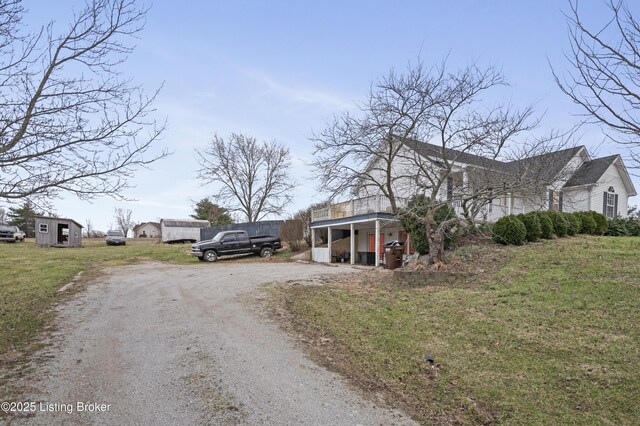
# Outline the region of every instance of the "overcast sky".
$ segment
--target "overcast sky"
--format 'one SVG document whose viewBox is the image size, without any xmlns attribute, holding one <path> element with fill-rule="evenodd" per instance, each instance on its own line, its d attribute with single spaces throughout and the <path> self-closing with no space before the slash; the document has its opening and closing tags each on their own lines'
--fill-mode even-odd
<svg viewBox="0 0 640 426">
<path fill-rule="evenodd" d="M 294 202 L 282 216 L 320 200 L 308 165 L 313 151 L 309 136 L 335 114 L 347 111 L 366 94 L 371 83 L 394 67 L 400 70 L 419 55 L 426 64 L 437 64 L 448 54 L 448 65 L 453 68 L 474 61 L 500 67 L 511 86 L 505 94 L 514 105 L 536 104 L 537 113 L 544 114 L 543 128 L 571 128 L 579 111 L 555 86 L 548 62 L 561 71 L 569 67 L 561 55 L 568 49 L 567 26 L 563 12 L 568 9 L 564 1 L 316 1 L 154 1 L 135 52 L 121 70 L 151 91 L 164 84 L 156 106 L 159 120 L 167 119 L 168 127 L 158 148 L 170 148 L 175 154 L 136 174 L 136 187 L 123 194 L 138 201 L 122 202 L 103 197 L 90 203 L 68 196 L 54 202 L 56 214 L 83 222 L 90 218 L 96 229 L 106 230 L 114 221 L 114 207 L 131 208 L 135 222 L 188 217 L 192 212 L 194 202 L 213 193 L 215 189 L 195 180 L 195 150 L 203 147 L 215 133 L 225 136 L 238 131 L 266 140 L 275 139 L 289 147 L 293 156 L 292 176 L 298 181 Z M 30 25 L 43 25 L 53 17 L 59 25 L 68 23 L 73 9 L 81 7 L 81 1 L 25 1 Z M 606 143 L 598 128 L 583 129 L 581 143 L 600 156 L 624 152 Z M 604 9 L 598 0 L 580 4 L 587 22 L 602 23 Z"/>
</svg>

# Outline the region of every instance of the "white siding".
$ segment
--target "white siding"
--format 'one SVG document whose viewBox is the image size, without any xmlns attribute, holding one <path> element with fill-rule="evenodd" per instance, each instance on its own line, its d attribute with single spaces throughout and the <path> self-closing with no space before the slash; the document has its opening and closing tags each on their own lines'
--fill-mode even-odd
<svg viewBox="0 0 640 426">
<path fill-rule="evenodd" d="M 618 193 L 618 214 L 623 217 L 627 217 L 628 199 L 628 194 L 623 181 L 616 165 L 617 161 L 612 164 L 598 181 L 591 194 L 591 210 L 601 213 L 603 213 L 603 193 L 607 191 L 609 187 L 613 187 L 617 195 Z"/>
</svg>

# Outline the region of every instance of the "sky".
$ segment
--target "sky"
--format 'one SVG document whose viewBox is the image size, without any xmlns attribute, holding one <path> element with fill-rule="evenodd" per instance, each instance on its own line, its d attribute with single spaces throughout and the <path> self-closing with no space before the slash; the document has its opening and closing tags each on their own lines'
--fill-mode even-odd
<svg viewBox="0 0 640 426">
<path fill-rule="evenodd" d="M 566 2 L 546 0 L 528 1 L 497 0 L 489 1 L 233 1 L 157 0 L 150 5 L 145 28 L 139 35 L 135 52 L 122 64 L 121 72 L 144 86 L 149 93 L 162 86 L 156 105 L 156 118 L 169 124 L 156 150 L 167 148 L 175 153 L 136 173 L 134 187 L 121 194 L 133 201 L 119 201 L 105 196 L 88 203 L 68 194 L 52 202 L 57 215 L 85 223 L 88 218 L 99 231 L 115 227 L 114 208 L 131 209 L 134 222 L 157 221 L 161 218 L 184 218 L 192 214 L 195 202 L 216 192 L 216 187 L 196 180 L 196 152 L 204 147 L 216 133 L 224 137 L 239 131 L 265 141 L 276 140 L 289 148 L 292 155 L 291 175 L 297 183 L 294 199 L 281 218 L 324 198 L 317 190 L 309 164 L 314 149 L 309 137 L 335 115 L 354 110 L 356 103 L 364 98 L 372 83 L 392 69 L 401 70 L 419 57 L 427 65 L 441 63 L 445 56 L 451 70 L 472 62 L 499 67 L 510 85 L 500 96 L 519 107 L 535 104 L 537 114 L 544 115 L 541 131 L 552 128 L 567 129 L 577 123 L 579 110 L 555 85 L 549 63 L 561 72 L 569 68 L 562 54 L 568 49 Z M 24 0 L 24 6 L 30 11 L 25 22 L 34 27 L 55 19 L 57 28 L 63 28 L 83 2 L 72 0 L 49 1 Z M 606 140 L 599 128 L 582 128 L 580 140 L 596 157 L 623 152 Z M 605 15 L 600 1 L 581 2 L 584 20 L 598 25 Z M 629 204 L 638 204 L 637 196 Z"/>
</svg>

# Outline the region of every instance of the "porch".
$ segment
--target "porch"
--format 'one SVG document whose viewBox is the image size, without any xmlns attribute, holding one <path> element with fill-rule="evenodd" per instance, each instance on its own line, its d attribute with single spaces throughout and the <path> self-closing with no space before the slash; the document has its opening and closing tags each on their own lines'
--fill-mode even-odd
<svg viewBox="0 0 640 426">
<path fill-rule="evenodd" d="M 412 252 L 411 243 L 408 235 L 401 226 L 397 217 L 390 213 L 369 213 L 369 214 L 312 222 L 311 227 L 311 236 L 312 246 L 311 251 L 312 261 L 325 263 L 340 262 L 347 262 L 353 265 L 357 264 L 379 266 L 384 264 L 384 245 L 393 241 L 399 241 L 404 243 L 405 253 Z M 317 237 L 320 230 L 326 230 L 326 244 L 318 246 Z"/>
</svg>

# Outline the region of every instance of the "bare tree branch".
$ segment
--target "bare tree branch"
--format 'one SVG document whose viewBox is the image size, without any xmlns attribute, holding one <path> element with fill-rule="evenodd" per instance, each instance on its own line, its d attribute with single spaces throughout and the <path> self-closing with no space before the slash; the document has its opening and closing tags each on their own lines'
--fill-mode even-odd
<svg viewBox="0 0 640 426">
<path fill-rule="evenodd" d="M 63 192 L 70 192 L 85 200 L 105 194 L 122 200 L 122 190 L 128 188 L 135 171 L 169 154 L 165 151 L 158 152 L 152 149 L 164 128 L 164 124 L 159 124 L 151 117 L 158 90 L 147 96 L 141 87 L 120 76 L 119 66 L 134 49 L 129 43 L 143 28 L 146 10 L 138 7 L 134 0 L 91 0 L 75 15 L 66 30 L 58 35 L 52 23 L 34 34 L 21 35 L 21 22 L 24 12 L 19 1 L 0 1 L 0 198 L 8 200 L 26 198 L 46 200 Z"/>
<path fill-rule="evenodd" d="M 602 125 L 605 133 L 609 139 L 627 148 L 629 158 L 633 167 L 640 168 L 640 26 L 624 1 L 610 0 L 606 3 L 611 14 L 608 23 L 601 28 L 592 28 L 581 19 L 577 1 L 569 0 L 570 12 L 566 15 L 569 27 L 569 38 L 571 50 L 564 55 L 574 71 L 562 76 L 551 66 L 552 72 L 558 87 L 578 105 L 584 110 L 584 123 L 596 123 Z"/>
</svg>

